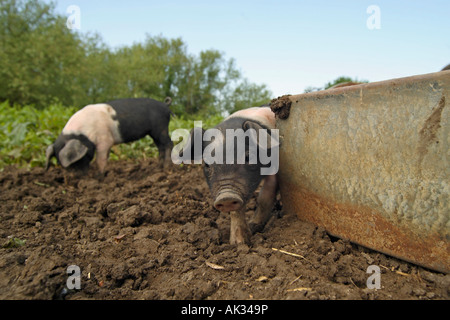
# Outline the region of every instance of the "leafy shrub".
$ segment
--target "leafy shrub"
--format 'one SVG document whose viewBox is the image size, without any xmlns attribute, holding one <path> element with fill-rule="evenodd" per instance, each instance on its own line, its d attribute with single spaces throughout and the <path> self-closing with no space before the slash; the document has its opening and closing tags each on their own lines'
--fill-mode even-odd
<svg viewBox="0 0 450 320">
<path fill-rule="evenodd" d="M 8 165 L 17 165 L 21 167 L 28 167 L 45 166 L 45 154 L 46 148 L 54 142 L 71 116 L 77 111 L 77 108 L 67 107 L 57 103 L 50 105 L 44 109 L 38 109 L 32 106 L 10 106 L 8 102 L 0 103 L 0 169 Z M 142 139 L 131 143 L 117 145 L 112 148 L 110 156 L 110 160 L 120 160 L 158 157 L 158 151 L 156 146 L 150 137 L 146 137 Z M 180 128 L 191 130 L 194 124 L 194 120 L 181 117 L 176 117 L 171 120 L 169 129 L 170 135 L 173 130 Z M 222 116 L 212 116 L 205 120 L 197 119 L 202 121 L 205 129 L 212 127 L 222 120 Z M 54 158 L 52 163 L 57 164 Z"/>
</svg>

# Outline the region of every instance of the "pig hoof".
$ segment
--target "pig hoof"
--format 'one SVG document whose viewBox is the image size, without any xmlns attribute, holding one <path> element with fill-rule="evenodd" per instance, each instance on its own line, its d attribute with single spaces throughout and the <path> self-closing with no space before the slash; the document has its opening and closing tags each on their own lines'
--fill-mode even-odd
<svg viewBox="0 0 450 320">
<path fill-rule="evenodd" d="M 237 245 L 241 244 L 245 244 L 249 245 L 250 243 L 250 237 L 251 235 L 250 230 L 242 228 L 240 228 L 235 230 L 233 231 L 235 232 L 231 232 L 230 237 L 230 244 Z"/>
<path fill-rule="evenodd" d="M 260 232 L 264 229 L 264 224 L 260 223 L 258 223 L 250 221 L 248 224 L 251 232 L 253 234 Z"/>
<path fill-rule="evenodd" d="M 101 172 L 97 173 L 96 177 L 99 182 L 103 182 L 106 176 L 106 173 L 102 173 Z"/>
<path fill-rule="evenodd" d="M 173 172 L 174 167 L 170 164 L 171 165 L 164 165 L 163 170 L 165 172 L 169 172 L 169 173 Z"/>
<path fill-rule="evenodd" d="M 230 244 L 235 245 L 245 244 L 250 245 L 250 241 L 248 237 L 237 237 L 233 239 L 231 237 L 230 240 Z"/>
</svg>

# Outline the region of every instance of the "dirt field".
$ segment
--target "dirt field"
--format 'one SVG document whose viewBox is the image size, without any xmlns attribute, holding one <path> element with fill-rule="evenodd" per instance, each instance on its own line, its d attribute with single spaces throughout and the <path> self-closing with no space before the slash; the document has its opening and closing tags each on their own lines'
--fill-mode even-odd
<svg viewBox="0 0 450 320">
<path fill-rule="evenodd" d="M 70 179 L 65 185 L 63 170 L 53 167 L 46 174 L 41 167 L 31 170 L 7 168 L 0 174 L 0 249 L 0 299 L 240 299 L 449 299 L 450 275 L 436 273 L 329 236 L 324 230 L 298 220 L 295 215 L 283 214 L 282 201 L 278 201 L 274 209 L 274 216 L 263 232 L 253 235 L 251 246 L 232 246 L 228 244 L 230 218 L 211 207 L 208 189 L 199 166 L 177 167 L 166 173 L 159 171 L 155 160 L 138 162 L 110 162 L 104 182 L 97 181 L 94 169 L 84 179 Z M 81 290 L 69 290 L 65 288 L 68 277 L 67 267 L 75 264 L 81 269 Z M 378 265 L 381 271 L 381 290 L 367 289 L 366 282 L 369 276 L 366 272 L 369 265 Z M 254 198 L 248 205 L 249 213 L 256 208 Z"/>
</svg>

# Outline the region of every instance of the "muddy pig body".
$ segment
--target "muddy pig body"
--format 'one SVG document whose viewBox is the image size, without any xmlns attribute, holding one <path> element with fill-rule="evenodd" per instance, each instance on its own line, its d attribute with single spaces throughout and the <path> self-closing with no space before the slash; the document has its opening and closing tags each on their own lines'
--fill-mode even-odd
<svg viewBox="0 0 450 320">
<path fill-rule="evenodd" d="M 134 141 L 150 135 L 158 147 L 161 166 L 170 163 L 170 154 L 173 144 L 169 136 L 168 128 L 170 117 L 172 113 L 169 108 L 172 99 L 166 98 L 165 103 L 146 98 L 136 98 L 115 100 L 102 104 L 88 105 L 74 114 L 69 120 L 54 144 L 48 147 L 46 154 L 46 171 L 49 166 L 51 157 L 55 156 L 63 168 L 86 171 L 96 151 L 96 162 L 101 173 L 104 174 L 110 150 L 113 145 Z"/>
<path fill-rule="evenodd" d="M 205 177 L 210 189 L 215 209 L 231 214 L 230 244 L 249 243 L 251 233 L 262 230 L 270 217 L 276 197 L 278 186 L 276 174 L 278 170 L 278 136 L 275 127 L 275 116 L 270 107 L 262 106 L 242 110 L 232 114 L 210 132 L 192 130 L 190 137 L 182 153 L 190 153 L 193 160 L 195 151 L 194 141 L 201 141 L 195 135 L 202 134 L 201 147 L 203 158 L 203 168 Z M 263 180 L 263 185 L 257 200 L 257 208 L 248 225 L 245 219 L 245 210 L 247 201 L 252 197 L 254 191 L 260 184 Z M 223 161 L 208 161 L 208 155 L 212 154 L 214 158 L 222 152 Z"/>
</svg>

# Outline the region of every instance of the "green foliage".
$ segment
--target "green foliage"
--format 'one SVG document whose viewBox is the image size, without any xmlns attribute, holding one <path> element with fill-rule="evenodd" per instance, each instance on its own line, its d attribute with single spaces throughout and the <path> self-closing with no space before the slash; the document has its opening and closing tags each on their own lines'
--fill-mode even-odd
<svg viewBox="0 0 450 320">
<path fill-rule="evenodd" d="M 361 83 L 365 83 L 369 82 L 367 80 L 363 80 L 353 79 L 350 77 L 342 76 L 340 77 L 339 77 L 333 81 L 327 83 L 324 87 L 324 89 L 328 89 L 338 84 L 343 83 L 350 82 Z"/>
<path fill-rule="evenodd" d="M 23 167 L 43 167 L 46 161 L 45 156 L 46 148 L 54 142 L 71 116 L 77 111 L 77 108 L 68 108 L 59 103 L 50 105 L 44 109 L 39 109 L 32 106 L 26 106 L 22 107 L 14 106 L 10 106 L 8 102 L 0 103 L 0 169 L 8 165 L 17 165 Z M 158 156 L 158 151 L 156 146 L 150 137 L 146 137 L 142 139 L 131 143 L 114 146 L 110 155 L 110 160 L 142 159 Z M 194 127 L 194 119 L 186 119 L 183 117 L 176 117 L 171 120 L 169 127 L 170 134 L 176 129 L 180 128 L 190 130 Z M 223 118 L 218 115 L 206 118 L 206 120 L 196 119 L 197 121 L 201 120 L 205 129 L 210 128 L 221 122 Z M 57 164 L 54 158 L 52 163 Z"/>
<path fill-rule="evenodd" d="M 158 150 L 152 139 L 148 136 L 140 140 L 125 144 L 121 144 L 113 147 L 111 152 L 110 159 L 115 160 L 120 160 L 145 158 L 156 157 L 158 156 Z M 186 129 L 190 131 L 194 126 L 194 121 L 202 121 L 202 126 L 205 130 L 213 127 L 222 121 L 223 117 L 219 115 L 215 115 L 204 119 L 188 119 L 181 117 L 172 118 L 169 124 L 169 135 L 171 136 L 172 132 L 177 129 Z M 179 141 L 174 141 L 175 146 Z"/>
<path fill-rule="evenodd" d="M 309 87 L 305 89 L 305 93 L 316 91 L 325 90 L 330 88 L 338 84 L 343 83 L 349 82 L 364 83 L 368 83 L 368 81 L 367 80 L 363 80 L 353 79 L 350 77 L 345 76 L 341 76 L 334 80 L 327 83 L 322 87 L 324 88 L 314 87 Z"/>
<path fill-rule="evenodd" d="M 55 15 L 53 5 L 49 5 L 39 1 L 2 0 L 0 6 L 0 101 L 8 100 L 14 104 L 33 104 L 44 107 L 57 99 L 67 105 L 72 104 L 76 86 L 75 84 L 83 69 L 82 67 L 84 54 L 83 45 L 79 37 L 66 28 L 60 27 L 64 25 L 65 21 L 62 17 Z"/>
<path fill-rule="evenodd" d="M 82 35 L 66 28 L 66 17 L 56 14 L 54 4 L 38 0 L 0 0 L 0 168 L 13 164 L 32 167 L 44 165 L 46 147 L 54 142 L 67 121 L 75 111 L 88 104 L 104 102 L 119 98 L 136 97 L 149 97 L 162 101 L 167 95 L 173 98 L 171 109 L 178 116 L 170 122 L 170 131 L 179 128 L 192 129 L 194 120 L 206 119 L 203 124 L 206 129 L 220 122 L 222 116 L 240 109 L 269 102 L 271 94 L 264 85 L 256 85 L 243 78 L 233 59 L 226 59 L 224 53 L 214 50 L 205 50 L 196 55 L 189 54 L 185 43 L 180 39 L 167 39 L 162 36 L 147 36 L 144 42 L 112 50 L 103 41 L 99 35 Z M 135 142 L 113 147 L 111 159 L 154 157 L 159 153 L 151 138 L 145 138 Z"/>
<path fill-rule="evenodd" d="M 25 245 L 26 241 L 18 238 L 12 237 L 11 238 L 7 238 L 9 239 L 2 245 L 2 248 L 9 249 L 14 248 L 18 248 Z"/>
<path fill-rule="evenodd" d="M 271 94 L 265 85 L 259 85 L 251 83 L 244 79 L 238 86 L 234 88 L 226 99 L 224 99 L 224 111 L 231 113 L 250 107 L 258 106 L 270 103 L 271 99 Z"/>
<path fill-rule="evenodd" d="M 205 50 L 196 55 L 189 54 L 185 43 L 180 39 L 167 39 L 162 36 L 148 36 L 143 43 L 139 43 L 113 50 L 106 46 L 99 35 L 81 35 L 66 28 L 66 18 L 55 13 L 53 4 L 48 4 L 42 1 L 10 0 L 0 0 L 0 101 L 9 100 L 12 104 L 27 105 L 32 104 L 39 108 L 44 108 L 58 100 L 65 106 L 75 106 L 79 108 L 87 104 L 104 102 L 119 98 L 138 97 L 149 97 L 160 100 L 170 95 L 173 99 L 172 110 L 178 115 L 189 117 L 200 115 L 208 116 L 254 105 L 260 101 L 267 101 L 270 94 L 265 87 L 252 84 L 245 80 L 236 67 L 233 59 L 226 59 L 223 53 L 215 50 Z M 238 90 L 232 104 L 226 99 Z"/>
<path fill-rule="evenodd" d="M 54 142 L 69 118 L 77 110 L 74 108 L 66 108 L 59 104 L 50 105 L 46 108 L 41 110 L 30 106 L 21 107 L 15 106 L 11 107 L 8 102 L 0 103 L 0 169 L 6 165 L 17 164 L 21 166 L 30 166 L 32 167 L 45 164 L 45 151 L 47 146 Z"/>
<path fill-rule="evenodd" d="M 76 110 L 88 104 L 104 102 L 119 98 L 136 97 L 149 97 L 162 101 L 167 95 L 173 98 L 171 109 L 178 116 L 170 122 L 169 132 L 179 128 L 192 129 L 194 120 L 202 120 L 205 129 L 215 126 L 226 115 L 241 109 L 268 103 L 272 97 L 266 86 L 252 83 L 243 77 L 233 59 L 227 59 L 223 53 L 213 49 L 201 51 L 198 55 L 189 54 L 186 45 L 181 38 L 173 39 L 147 35 L 145 41 L 113 50 L 106 45 L 99 35 L 82 35 L 66 28 L 66 17 L 55 14 L 54 5 L 40 0 L 0 0 L 0 168 L 13 164 L 30 167 L 43 166 L 45 162 L 45 150 L 57 137 L 68 120 Z M 115 160 L 133 158 L 156 157 L 158 152 L 153 140 L 148 137 L 138 141 L 113 147 L 110 159 Z M 323 88 L 353 79 L 346 77 L 341 77 L 327 84 Z M 310 87 L 309 91 L 321 89 Z"/>
</svg>

